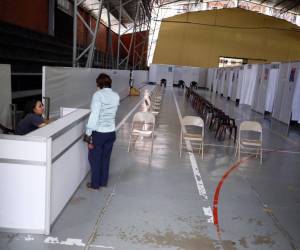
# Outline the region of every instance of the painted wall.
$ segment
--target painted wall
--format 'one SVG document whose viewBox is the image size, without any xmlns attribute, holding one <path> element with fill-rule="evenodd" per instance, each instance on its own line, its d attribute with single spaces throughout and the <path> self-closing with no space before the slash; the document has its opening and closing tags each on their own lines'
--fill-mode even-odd
<svg viewBox="0 0 300 250">
<path fill-rule="evenodd" d="M 134 59 L 135 64 L 139 63 L 139 62 L 142 56 L 142 65 L 146 65 L 148 46 L 148 40 L 149 32 L 147 31 L 143 31 L 141 32 L 137 32 L 135 38 L 133 38 L 132 46 L 131 50 L 130 59 L 130 63 L 133 63 L 133 44 L 135 41 L 136 47 L 136 51 Z M 130 33 L 122 36 L 121 35 L 121 40 L 128 50 L 129 50 L 132 37 L 132 33 Z M 121 57 L 125 57 L 127 55 L 127 51 L 121 46 Z M 147 37 L 146 41 L 145 42 L 145 37 Z"/>
<path fill-rule="evenodd" d="M 226 9 L 205 11 L 188 13 L 165 19 L 162 23 L 153 60 L 154 64 L 164 64 L 183 65 L 201 67 L 217 67 L 220 56 L 243 58 L 249 58 L 248 63 L 263 63 L 277 61 L 300 60 L 300 28 L 286 21 L 254 12 L 236 8 L 237 9 Z"/>
</svg>

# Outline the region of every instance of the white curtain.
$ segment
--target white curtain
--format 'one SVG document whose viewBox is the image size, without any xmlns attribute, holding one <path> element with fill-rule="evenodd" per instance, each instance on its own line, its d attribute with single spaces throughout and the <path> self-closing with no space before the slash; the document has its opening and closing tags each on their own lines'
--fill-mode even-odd
<svg viewBox="0 0 300 250">
<path fill-rule="evenodd" d="M 243 79 L 241 91 L 241 95 L 240 102 L 242 104 L 252 105 L 254 95 L 254 91 L 256 83 L 258 70 L 258 65 L 246 65 L 244 66 Z"/>
<path fill-rule="evenodd" d="M 265 110 L 271 113 L 273 112 L 273 108 L 275 95 L 277 87 L 279 74 L 279 67 L 276 66 L 276 68 L 271 68 L 270 75 L 268 80 L 267 89 L 267 93 L 265 106 Z"/>
<path fill-rule="evenodd" d="M 209 68 L 207 72 L 207 80 L 206 89 L 207 87 L 210 91 L 211 89 L 213 84 L 214 70 L 213 68 Z"/>
<path fill-rule="evenodd" d="M 229 83 L 230 75 L 230 68 L 225 68 L 224 84 L 223 85 L 223 93 L 224 97 L 227 97 Z"/>
<path fill-rule="evenodd" d="M 238 84 L 239 78 L 239 68 L 237 67 L 236 66 L 233 70 L 232 81 L 231 98 L 234 101 L 236 101 L 237 97 Z"/>
<path fill-rule="evenodd" d="M 299 124 L 300 122 L 300 76 L 298 71 L 295 87 L 293 98 L 292 111 L 292 120 L 297 121 Z M 299 72 L 300 68 L 299 62 L 297 66 Z"/>
<path fill-rule="evenodd" d="M 206 87 L 208 79 L 208 70 L 204 68 L 199 68 L 199 80 L 196 82 L 198 82 L 198 86 L 202 87 Z M 196 71 L 194 71 L 194 74 L 196 74 Z"/>
<path fill-rule="evenodd" d="M 237 83 L 236 99 L 240 99 L 239 100 L 241 99 L 241 94 L 244 78 L 244 66 L 241 66 L 238 71 L 237 78 L 238 78 Z"/>
<path fill-rule="evenodd" d="M 231 68 L 230 71 L 228 79 L 227 91 L 226 95 L 227 97 L 231 97 L 232 89 L 233 79 L 234 81 L 233 77 L 234 73 L 234 69 Z"/>
<path fill-rule="evenodd" d="M 224 94 L 224 90 L 225 80 L 226 73 L 224 68 L 223 68 L 219 70 L 221 71 L 220 72 L 218 84 L 218 93 L 220 94 Z"/>
<path fill-rule="evenodd" d="M 7 127 L 11 127 L 10 118 L 10 105 L 12 102 L 11 91 L 12 93 L 11 86 L 11 69 L 10 65 L 2 64 L 0 64 L 0 90 L 1 88 L 0 95 L 0 123 Z"/>
<path fill-rule="evenodd" d="M 284 63 L 280 64 L 278 76 L 277 87 L 275 93 L 274 102 L 273 106 L 272 117 L 278 120 L 280 120 L 280 114 L 283 100 L 283 96 L 284 86 L 287 82 L 288 81 L 288 77 L 289 63 Z"/>
<path fill-rule="evenodd" d="M 214 72 L 213 81 L 213 92 L 214 92 L 218 91 L 218 87 L 219 75 L 220 74 L 219 69 L 215 68 Z"/>
<path fill-rule="evenodd" d="M 291 119 L 292 114 L 293 100 L 295 95 L 296 83 L 298 80 L 299 71 L 299 67 L 298 63 L 292 62 L 294 63 L 283 63 L 280 68 L 278 86 L 275 97 L 274 106 L 272 117 L 284 123 L 289 124 Z"/>
</svg>

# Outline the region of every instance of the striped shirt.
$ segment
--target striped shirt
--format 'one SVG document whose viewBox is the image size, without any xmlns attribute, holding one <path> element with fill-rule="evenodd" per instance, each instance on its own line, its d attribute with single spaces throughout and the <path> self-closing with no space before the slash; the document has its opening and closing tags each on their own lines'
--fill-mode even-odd
<svg viewBox="0 0 300 250">
<path fill-rule="evenodd" d="M 86 134 L 91 135 L 93 131 L 102 132 L 102 133 L 111 132 L 115 131 L 115 120 L 116 114 L 120 99 L 119 95 L 110 88 L 104 88 L 95 92 L 92 98 L 91 107 L 91 111 L 88 122 L 86 126 Z"/>
</svg>

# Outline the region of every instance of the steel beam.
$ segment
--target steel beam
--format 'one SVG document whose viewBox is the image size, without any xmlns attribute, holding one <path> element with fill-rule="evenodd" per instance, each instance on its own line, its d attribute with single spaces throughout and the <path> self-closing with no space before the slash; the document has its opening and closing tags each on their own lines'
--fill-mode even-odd
<svg viewBox="0 0 300 250">
<path fill-rule="evenodd" d="M 99 26 L 99 25 L 101 18 L 103 4 L 103 0 L 100 0 L 99 3 L 99 10 L 97 18 L 95 30 L 93 34 L 92 33 L 92 38 L 91 47 L 89 51 L 87 60 L 86 65 L 87 68 L 91 68 L 92 66 L 93 58 L 94 56 L 95 44 L 98 32 Z"/>
<path fill-rule="evenodd" d="M 85 63 L 86 68 L 87 67 L 91 67 L 93 66 L 93 62 L 95 46 L 101 17 L 103 6 L 103 0 L 99 0 L 98 15 L 96 20 L 96 24 L 94 30 L 91 26 L 91 22 L 89 25 L 81 15 L 78 10 L 80 7 L 86 0 L 74 0 L 73 23 L 73 64 L 72 62 L 73 67 L 79 66 L 79 60 L 82 59 L 84 55 L 87 55 L 87 59 Z M 77 33 L 78 21 L 81 21 L 85 27 L 91 35 L 91 41 L 79 56 L 77 54 Z"/>
</svg>

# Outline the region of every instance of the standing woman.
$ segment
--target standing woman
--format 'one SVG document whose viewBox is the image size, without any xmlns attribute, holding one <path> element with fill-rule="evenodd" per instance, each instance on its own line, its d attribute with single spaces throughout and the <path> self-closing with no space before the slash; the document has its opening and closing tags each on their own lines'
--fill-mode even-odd
<svg viewBox="0 0 300 250">
<path fill-rule="evenodd" d="M 88 142 L 89 154 L 89 160 L 91 168 L 91 182 L 87 183 L 87 187 L 93 189 L 98 189 L 102 186 L 107 186 L 109 171 L 109 167 L 110 157 L 112 152 L 113 144 L 116 139 L 115 126 L 115 118 L 120 99 L 118 94 L 111 89 L 112 80 L 107 74 L 101 73 L 96 80 L 98 90 L 93 94 L 91 105 L 91 111 L 87 125 L 85 140 Z"/>
</svg>

